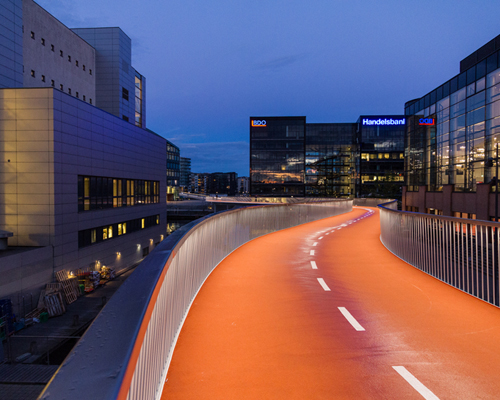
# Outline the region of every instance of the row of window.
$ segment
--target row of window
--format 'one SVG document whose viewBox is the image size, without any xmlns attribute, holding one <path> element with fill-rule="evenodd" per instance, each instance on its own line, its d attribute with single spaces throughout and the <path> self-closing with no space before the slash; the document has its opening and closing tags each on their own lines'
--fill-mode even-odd
<svg viewBox="0 0 500 400">
<path fill-rule="evenodd" d="M 35 34 L 32 30 L 30 35 L 32 39 L 35 40 Z M 64 57 L 64 53 L 63 50 L 61 50 L 59 51 L 60 57 Z M 41 45 L 45 46 L 45 39 L 43 38 L 41 38 Z M 55 52 L 55 47 L 52 43 L 51 46 L 51 51 L 54 52 Z M 79 64 L 78 60 L 75 60 L 75 66 L 79 68 Z M 82 70 L 86 72 L 86 68 L 85 64 L 82 64 Z M 66 57 L 68 58 L 68 62 L 71 62 L 71 56 L 69 55 Z M 89 75 L 92 75 L 92 69 L 89 69 Z"/>
<path fill-rule="evenodd" d="M 78 243 L 80 248 L 103 242 L 110 239 L 128 234 L 137 231 L 159 225 L 160 221 L 160 215 L 153 215 L 146 217 L 98 227 L 79 231 Z"/>
<path fill-rule="evenodd" d="M 31 77 L 35 78 L 36 76 L 36 72 L 33 70 L 31 70 Z M 42 82 L 46 82 L 46 78 L 45 75 L 41 75 L 41 80 Z M 80 95 L 78 91 L 75 92 L 75 97 L 80 99 Z M 64 85 L 62 84 L 60 84 L 59 89 L 62 91 L 64 91 Z M 53 80 L 51 80 L 51 87 L 55 87 L 55 81 Z M 68 88 L 68 94 L 72 96 L 72 92 L 71 88 Z M 84 94 L 82 97 L 83 101 L 86 101 L 86 97 Z M 89 103 L 92 104 L 92 98 L 89 98 Z"/>
<path fill-rule="evenodd" d="M 159 203 L 159 199 L 160 185 L 159 181 L 139 180 L 90 176 L 84 176 L 78 175 L 78 212 L 85 211 L 138 205 Z"/>
<path fill-rule="evenodd" d="M 454 92 L 461 89 L 486 76 L 500 67 L 500 51 L 496 52 L 465 71 L 451 79 L 442 85 L 418 100 L 408 105 L 405 110 L 405 115 L 411 115 L 419 113 L 419 111 L 431 106 L 433 104 Z"/>
</svg>

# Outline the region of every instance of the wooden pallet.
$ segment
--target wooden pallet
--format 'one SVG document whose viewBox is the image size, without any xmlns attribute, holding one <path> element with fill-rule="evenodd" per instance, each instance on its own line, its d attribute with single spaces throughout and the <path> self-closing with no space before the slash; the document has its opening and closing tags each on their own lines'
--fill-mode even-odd
<svg viewBox="0 0 500 400">
<path fill-rule="evenodd" d="M 45 290 L 45 295 L 47 295 L 61 291 L 61 283 L 49 283 L 51 284 L 47 284 Z"/>
<path fill-rule="evenodd" d="M 61 282 L 65 299 L 67 304 L 70 304 L 77 300 L 77 294 L 76 294 L 72 283 L 70 279 L 65 279 L 67 280 L 61 281 Z"/>
<path fill-rule="evenodd" d="M 71 283 L 78 298 L 79 297 L 82 295 L 82 294 L 80 290 L 78 279 L 75 277 L 71 278 L 69 280 Z"/>
<path fill-rule="evenodd" d="M 56 278 L 58 282 L 61 282 L 67 279 L 68 279 L 68 273 L 66 269 L 65 269 L 55 272 Z"/>
<path fill-rule="evenodd" d="M 64 314 L 66 310 L 65 309 L 64 303 L 60 292 L 59 292 L 48 295 L 46 295 L 44 300 L 45 302 L 45 306 L 47 310 L 49 317 L 59 316 L 60 315 Z"/>
<path fill-rule="evenodd" d="M 43 310 L 45 309 L 37 308 L 30 312 L 31 313 L 26 314 L 25 318 L 39 318 L 41 313 L 45 311 Z"/>
<path fill-rule="evenodd" d="M 37 305 L 37 309 L 45 309 L 45 289 L 41 290 L 38 303 Z"/>
</svg>

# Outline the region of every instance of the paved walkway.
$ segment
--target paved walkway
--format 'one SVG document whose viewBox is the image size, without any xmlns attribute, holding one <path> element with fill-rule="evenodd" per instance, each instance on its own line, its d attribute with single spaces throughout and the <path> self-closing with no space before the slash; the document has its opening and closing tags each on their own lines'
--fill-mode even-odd
<svg viewBox="0 0 500 400">
<path fill-rule="evenodd" d="M 163 399 L 456 399 L 498 399 L 500 391 L 500 310 L 444 284 L 401 261 L 384 248 L 379 239 L 379 219 L 377 209 L 357 208 L 350 213 L 303 225 L 258 238 L 235 251 L 221 263 L 207 280 L 194 302 L 179 338 L 164 388 Z"/>
</svg>

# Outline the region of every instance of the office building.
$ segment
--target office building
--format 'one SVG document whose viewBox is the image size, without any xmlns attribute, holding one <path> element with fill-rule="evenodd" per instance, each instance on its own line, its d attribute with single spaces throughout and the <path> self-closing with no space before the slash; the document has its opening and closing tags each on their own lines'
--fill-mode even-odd
<svg viewBox="0 0 500 400">
<path fill-rule="evenodd" d="M 0 56 L 0 227 L 3 242 L 8 239 L 7 250 L 0 250 L 0 297 L 11 296 L 15 304 L 27 292 L 38 296 L 37 291 L 54 279 L 54 273 L 61 270 L 74 271 L 85 268 L 95 269 L 105 265 L 119 271 L 138 264 L 166 235 L 166 193 L 167 141 L 152 131 L 144 129 L 144 113 L 137 120 L 134 98 L 134 77 L 136 73 L 123 53 L 131 53 L 119 28 L 101 28 L 114 36 L 109 41 L 103 38 L 95 43 L 99 50 L 68 28 L 31 0 L 5 0 L 0 5 L 2 23 Z M 115 87 L 101 87 L 101 77 L 109 73 Z M 120 66 L 119 76 L 115 79 L 115 65 L 103 71 L 106 62 L 115 63 L 117 59 Z M 105 53 L 101 47 L 109 42 L 114 49 L 119 44 L 118 53 Z M 125 100 L 123 87 L 129 91 L 130 98 Z M 107 104 L 111 90 L 115 98 Z M 115 110 L 115 99 L 121 104 Z M 91 34 L 86 30 L 78 31 L 82 34 Z M 142 108 L 146 104 L 142 96 Z"/>
<path fill-rule="evenodd" d="M 183 192 L 189 192 L 191 191 L 190 186 L 191 164 L 191 158 L 184 157 L 180 157 L 180 190 Z"/>
<path fill-rule="evenodd" d="M 238 177 L 237 180 L 237 194 L 240 195 L 248 195 L 250 190 L 250 184 L 249 177 Z"/>
<path fill-rule="evenodd" d="M 167 176 L 166 188 L 167 194 L 167 201 L 171 201 L 178 200 L 179 195 L 180 171 L 180 152 L 179 147 L 167 140 L 166 148 L 167 156 L 166 174 Z"/>
<path fill-rule="evenodd" d="M 306 117 L 250 117 L 250 194 L 262 196 L 337 197 L 345 198 L 360 197 L 377 197 L 400 198 L 403 181 L 403 161 L 405 116 L 361 116 L 356 123 L 306 123 Z"/>
<path fill-rule="evenodd" d="M 213 195 L 222 195 L 235 196 L 237 192 L 237 173 L 233 172 L 224 173 L 220 172 L 210 173 L 208 181 L 208 194 Z"/>
<path fill-rule="evenodd" d="M 498 143 L 500 139 L 500 65 L 500 35 L 471 54 L 460 62 L 460 73 L 420 98 L 408 101 L 405 106 L 405 113 L 408 119 L 407 132 L 405 138 L 406 151 L 405 160 L 406 180 L 403 195 L 403 206 L 405 210 L 453 216 L 493 220 L 497 217 L 494 179 L 497 175 Z"/>
</svg>

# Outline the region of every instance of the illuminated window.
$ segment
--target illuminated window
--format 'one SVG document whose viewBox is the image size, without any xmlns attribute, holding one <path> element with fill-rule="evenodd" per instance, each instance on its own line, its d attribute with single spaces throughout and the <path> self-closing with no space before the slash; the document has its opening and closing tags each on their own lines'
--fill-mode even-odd
<svg viewBox="0 0 500 400">
<path fill-rule="evenodd" d="M 91 243 L 95 243 L 97 238 L 96 231 L 96 229 L 92 229 L 91 232 Z"/>
<path fill-rule="evenodd" d="M 402 153 L 400 153 L 400 157 L 398 158 L 403 159 L 404 159 L 404 154 Z"/>
<path fill-rule="evenodd" d="M 84 210 L 86 211 L 90 210 L 90 177 L 85 177 L 84 180 Z"/>
<path fill-rule="evenodd" d="M 142 229 L 145 228 L 145 220 L 143 217 L 141 220 L 141 227 Z"/>
<path fill-rule="evenodd" d="M 123 223 L 122 226 L 122 230 L 123 234 L 126 234 L 127 232 L 127 223 Z"/>
<path fill-rule="evenodd" d="M 118 234 L 119 236 L 122 235 L 123 224 L 122 226 L 122 224 L 118 224 Z"/>
<path fill-rule="evenodd" d="M 108 238 L 112 238 L 113 236 L 113 228 L 114 227 L 110 226 L 108 228 Z"/>
<path fill-rule="evenodd" d="M 384 157 L 385 159 L 389 159 L 390 158 L 390 154 L 388 153 L 384 153 Z"/>
<path fill-rule="evenodd" d="M 159 225 L 159 221 L 160 223 L 159 219 L 159 215 L 157 215 L 156 218 L 156 225 Z"/>
<path fill-rule="evenodd" d="M 108 231 L 107 227 L 104 227 L 103 230 L 103 240 L 109 239 L 108 238 Z"/>
</svg>

